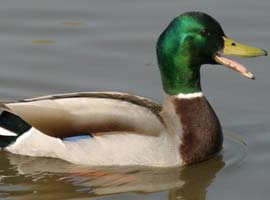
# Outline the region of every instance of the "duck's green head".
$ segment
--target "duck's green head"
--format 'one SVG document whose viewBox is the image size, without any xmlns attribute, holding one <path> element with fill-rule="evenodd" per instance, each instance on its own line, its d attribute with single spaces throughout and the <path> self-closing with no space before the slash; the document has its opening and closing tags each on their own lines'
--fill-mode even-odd
<svg viewBox="0 0 270 200">
<path fill-rule="evenodd" d="M 157 57 L 162 79 L 164 89 L 167 94 L 174 95 L 180 93 L 192 93 L 201 91 L 200 78 L 200 67 L 204 64 L 221 64 L 238 71 L 245 76 L 253 79 L 255 77 L 248 70 L 238 63 L 223 57 L 221 53 L 229 55 L 247 57 L 251 57 L 265 55 L 267 54 L 265 50 L 260 49 L 244 45 L 227 38 L 224 33 L 219 23 L 213 18 L 205 13 L 197 12 L 187 12 L 175 18 L 160 36 L 157 43 Z"/>
</svg>

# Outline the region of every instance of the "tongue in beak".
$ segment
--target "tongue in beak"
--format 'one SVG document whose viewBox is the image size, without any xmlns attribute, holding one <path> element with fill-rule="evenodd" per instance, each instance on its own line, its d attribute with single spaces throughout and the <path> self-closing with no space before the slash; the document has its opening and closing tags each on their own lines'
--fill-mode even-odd
<svg viewBox="0 0 270 200">
<path fill-rule="evenodd" d="M 215 61 L 220 64 L 232 69 L 240 73 L 244 76 L 251 79 L 255 80 L 255 76 L 244 67 L 244 66 L 237 62 L 224 57 L 218 54 L 217 53 L 214 57 Z"/>
<path fill-rule="evenodd" d="M 257 48 L 241 44 L 228 38 L 224 37 L 224 45 L 223 54 L 227 55 L 243 57 L 250 57 L 265 56 L 267 55 L 267 51 Z M 244 67 L 244 66 L 237 62 L 224 57 L 217 53 L 217 54 L 214 55 L 214 60 L 218 63 L 234 70 L 240 73 L 244 76 L 251 79 L 255 80 L 255 76 Z"/>
</svg>

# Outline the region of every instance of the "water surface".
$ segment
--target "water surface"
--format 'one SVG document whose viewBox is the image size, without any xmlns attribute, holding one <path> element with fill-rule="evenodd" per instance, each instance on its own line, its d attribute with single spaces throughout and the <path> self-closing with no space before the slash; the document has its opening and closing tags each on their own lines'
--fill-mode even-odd
<svg viewBox="0 0 270 200">
<path fill-rule="evenodd" d="M 214 16 L 222 25 L 227 35 L 239 41 L 267 49 L 270 45 L 269 40 L 270 27 L 269 14 L 270 4 L 268 0 L 237 0 L 220 1 L 210 0 L 201 1 L 159 0 L 130 1 L 116 0 L 94 0 L 90 1 L 52 0 L 43 1 L 25 0 L 11 0 L 0 3 L 0 86 L 0 99 L 18 99 L 54 93 L 85 91 L 124 91 L 148 97 L 161 102 L 163 95 L 155 55 L 155 43 L 158 36 L 172 18 L 182 12 L 193 10 L 204 11 Z M 46 199 L 54 197 L 54 199 L 87 199 L 98 196 L 102 199 L 150 199 L 216 200 L 239 199 L 237 200 L 269 199 L 270 169 L 270 127 L 269 123 L 270 109 L 269 105 L 270 71 L 268 58 L 256 58 L 254 59 L 237 59 L 247 66 L 256 76 L 256 81 L 245 79 L 238 74 L 219 66 L 204 66 L 202 70 L 202 82 L 205 94 L 216 111 L 226 132 L 224 148 L 220 155 L 206 162 L 183 169 L 123 168 L 106 168 L 94 169 L 73 165 L 56 159 L 32 158 L 14 155 L 4 152 L 0 152 L 0 198 L 5 199 Z M 247 145 L 242 144 L 242 139 Z"/>
</svg>

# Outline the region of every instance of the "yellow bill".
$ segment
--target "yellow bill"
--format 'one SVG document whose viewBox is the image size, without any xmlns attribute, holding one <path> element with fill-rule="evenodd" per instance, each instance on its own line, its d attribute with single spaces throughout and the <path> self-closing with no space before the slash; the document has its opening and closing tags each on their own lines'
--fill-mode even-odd
<svg viewBox="0 0 270 200">
<path fill-rule="evenodd" d="M 254 47 L 242 44 L 228 38 L 224 37 L 223 36 L 224 42 L 224 47 L 222 51 L 223 54 L 231 56 L 246 57 L 250 57 L 267 56 L 267 51 Z M 240 73 L 244 76 L 251 79 L 255 79 L 255 76 L 244 67 L 244 66 L 237 62 L 224 57 L 218 53 L 217 52 L 214 56 L 215 61 L 220 64 L 228 67 Z"/>
</svg>

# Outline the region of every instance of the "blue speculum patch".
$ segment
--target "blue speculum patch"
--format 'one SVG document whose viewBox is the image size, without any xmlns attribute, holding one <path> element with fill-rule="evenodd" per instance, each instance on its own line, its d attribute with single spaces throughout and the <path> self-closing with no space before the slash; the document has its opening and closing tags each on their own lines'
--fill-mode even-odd
<svg viewBox="0 0 270 200">
<path fill-rule="evenodd" d="M 75 136 L 63 138 L 63 141 L 74 141 L 86 139 L 89 139 L 93 137 L 92 135 L 82 135 L 80 136 Z"/>
</svg>

